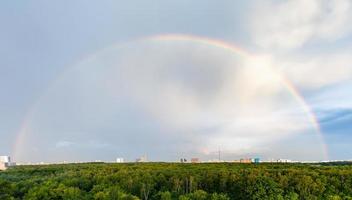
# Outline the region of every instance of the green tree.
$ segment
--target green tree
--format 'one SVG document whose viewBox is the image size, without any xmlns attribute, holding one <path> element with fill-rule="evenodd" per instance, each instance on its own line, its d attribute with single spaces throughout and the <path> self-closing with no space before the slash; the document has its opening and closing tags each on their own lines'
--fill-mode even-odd
<svg viewBox="0 0 352 200">
<path fill-rule="evenodd" d="M 168 191 L 164 191 L 166 192 L 159 192 L 158 195 L 158 199 L 163 200 L 172 200 L 172 194 Z"/>
<path fill-rule="evenodd" d="M 230 199 L 226 194 L 222 194 L 214 193 L 212 194 L 210 199 L 213 200 L 230 200 Z"/>
<path fill-rule="evenodd" d="M 12 184 L 9 181 L 3 180 L 0 177 L 0 199 L 3 200 L 11 200 L 15 198 L 12 196 L 14 192 L 14 188 Z"/>
</svg>

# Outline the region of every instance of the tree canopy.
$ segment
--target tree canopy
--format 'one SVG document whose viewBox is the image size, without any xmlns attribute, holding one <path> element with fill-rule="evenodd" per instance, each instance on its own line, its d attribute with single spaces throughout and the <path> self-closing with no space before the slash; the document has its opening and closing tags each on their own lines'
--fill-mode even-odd
<svg viewBox="0 0 352 200">
<path fill-rule="evenodd" d="M 296 200 L 314 199 L 343 200 L 352 199 L 352 166 L 347 164 L 338 165 L 316 164 L 250 164 L 228 163 L 207 163 L 201 164 L 179 163 L 127 163 L 121 164 L 88 163 L 84 164 L 68 164 L 25 166 L 12 167 L 6 171 L 0 172 L 0 199 L 5 200 L 19 199 L 32 200 L 38 199 L 43 200 L 55 199 L 62 200 L 88 199 L 105 200 L 160 200 L 228 200 L 233 199 L 245 200 L 249 199 Z"/>
</svg>

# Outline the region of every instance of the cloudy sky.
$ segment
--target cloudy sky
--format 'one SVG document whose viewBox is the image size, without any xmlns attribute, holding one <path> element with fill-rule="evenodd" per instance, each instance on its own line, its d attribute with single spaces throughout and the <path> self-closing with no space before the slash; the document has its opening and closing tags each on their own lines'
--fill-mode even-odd
<svg viewBox="0 0 352 200">
<path fill-rule="evenodd" d="M 244 157 L 283 158 L 303 160 L 352 159 L 352 38 L 352 2 L 348 0 L 263 0 L 237 1 L 232 0 L 210 1 L 206 0 L 98 1 L 37 1 L 2 1 L 0 8 L 0 153 L 10 155 L 18 162 L 115 160 L 119 156 L 131 161 L 145 153 L 151 160 L 173 161 L 183 157 L 199 157 L 204 160 L 217 159 L 217 150 L 221 150 L 223 159 L 232 160 Z"/>
</svg>

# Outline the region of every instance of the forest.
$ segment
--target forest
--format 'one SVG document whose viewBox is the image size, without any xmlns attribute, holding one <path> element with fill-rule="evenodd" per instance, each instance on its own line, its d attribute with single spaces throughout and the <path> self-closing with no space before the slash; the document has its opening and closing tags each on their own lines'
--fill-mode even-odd
<svg viewBox="0 0 352 200">
<path fill-rule="evenodd" d="M 269 163 L 251 164 L 229 163 L 201 163 L 197 164 L 185 163 L 84 163 L 80 164 L 66 164 L 19 166 L 0 172 L 0 200 L 20 199 L 31 200 L 46 200 L 50 199 L 65 200 L 85 199 L 106 200 L 160 200 L 229 200 L 268 199 L 277 200 L 320 199 L 343 200 L 352 199 L 352 165 L 346 164 L 307 164 Z"/>
</svg>

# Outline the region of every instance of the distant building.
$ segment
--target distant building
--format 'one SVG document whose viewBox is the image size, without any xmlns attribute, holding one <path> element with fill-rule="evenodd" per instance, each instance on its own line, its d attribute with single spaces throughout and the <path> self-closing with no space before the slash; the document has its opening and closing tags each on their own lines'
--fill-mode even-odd
<svg viewBox="0 0 352 200">
<path fill-rule="evenodd" d="M 116 158 L 116 163 L 124 163 L 124 159 L 122 158 Z"/>
<path fill-rule="evenodd" d="M 5 170 L 9 167 L 11 166 L 15 166 L 16 164 L 17 163 L 11 162 L 11 160 L 9 156 L 0 156 L 0 170 Z"/>
<path fill-rule="evenodd" d="M 0 170 L 6 170 L 8 166 L 7 165 L 6 163 L 2 162 L 0 162 Z"/>
<path fill-rule="evenodd" d="M 252 159 L 250 158 L 242 158 L 241 160 L 240 158 L 240 163 L 252 163 Z"/>
<path fill-rule="evenodd" d="M 205 162 L 212 163 L 216 163 L 225 162 L 225 161 L 217 159 L 212 159 Z"/>
<path fill-rule="evenodd" d="M 0 156 L 0 162 L 5 163 L 10 163 L 11 161 L 10 156 Z"/>
<path fill-rule="evenodd" d="M 200 159 L 198 158 L 191 158 L 191 163 L 200 163 Z"/>
<path fill-rule="evenodd" d="M 278 159 L 277 162 L 280 163 L 291 163 L 294 161 L 287 159 Z"/>
<path fill-rule="evenodd" d="M 136 162 L 147 162 L 148 160 L 147 161 L 147 157 L 145 154 L 144 156 L 140 156 L 142 157 L 136 159 Z"/>
<path fill-rule="evenodd" d="M 254 163 L 258 164 L 260 162 L 260 158 L 254 158 L 253 161 Z"/>
<path fill-rule="evenodd" d="M 186 163 L 187 161 L 187 159 L 185 158 L 181 158 L 180 161 L 182 163 Z"/>
</svg>

